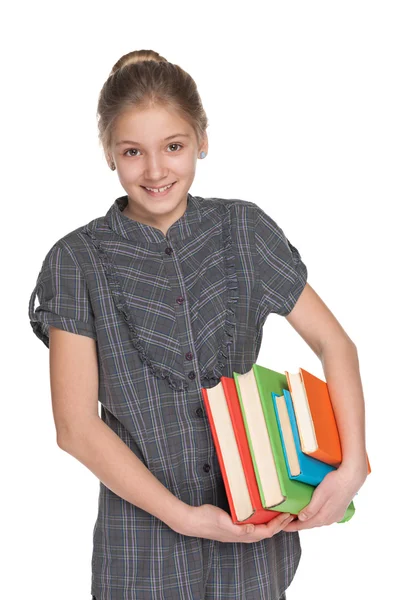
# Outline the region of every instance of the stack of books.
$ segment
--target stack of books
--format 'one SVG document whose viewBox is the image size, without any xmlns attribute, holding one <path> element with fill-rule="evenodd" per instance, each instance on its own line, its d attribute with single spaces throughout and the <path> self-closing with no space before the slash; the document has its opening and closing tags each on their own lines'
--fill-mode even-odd
<svg viewBox="0 0 400 600">
<path fill-rule="evenodd" d="M 236 524 L 252 523 L 256 524 L 267 523 L 280 512 L 288 512 L 295 516 L 310 502 L 315 488 L 329 472 L 337 468 L 342 460 L 340 438 L 326 382 L 301 368 L 297 374 L 282 373 L 254 364 L 249 372 L 242 374 L 234 372 L 232 378 L 222 376 L 220 381 L 214 388 L 201 388 L 204 403 L 213 438 L 229 504 L 232 520 Z M 352 501 L 340 523 L 349 521 L 356 511 Z M 368 473 L 372 472 L 366 455 Z"/>
</svg>

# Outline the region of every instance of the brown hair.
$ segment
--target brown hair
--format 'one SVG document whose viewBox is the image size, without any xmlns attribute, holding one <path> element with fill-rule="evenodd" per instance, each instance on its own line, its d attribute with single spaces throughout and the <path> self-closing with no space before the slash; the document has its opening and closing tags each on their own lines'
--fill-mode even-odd
<svg viewBox="0 0 400 600">
<path fill-rule="evenodd" d="M 102 88 L 99 97 L 97 110 L 99 134 L 99 140 L 108 159 L 111 147 L 111 139 L 114 122 L 123 111 L 133 107 L 141 109 L 156 106 L 163 106 L 172 108 L 193 127 L 199 146 L 203 140 L 204 134 L 208 125 L 208 120 L 205 112 L 195 83 L 191 76 L 176 64 L 172 64 L 153 50 L 136 50 L 124 55 L 115 63 L 109 76 Z"/>
</svg>

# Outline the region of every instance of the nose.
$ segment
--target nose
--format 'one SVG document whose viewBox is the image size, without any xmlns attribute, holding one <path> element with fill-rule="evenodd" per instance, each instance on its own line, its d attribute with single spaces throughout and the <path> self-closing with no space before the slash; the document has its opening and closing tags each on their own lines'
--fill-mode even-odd
<svg viewBox="0 0 400 600">
<path fill-rule="evenodd" d="M 161 156 L 157 154 L 148 155 L 144 168 L 144 176 L 145 180 L 152 181 L 159 181 L 166 177 L 168 172 L 165 163 L 165 159 Z"/>
</svg>

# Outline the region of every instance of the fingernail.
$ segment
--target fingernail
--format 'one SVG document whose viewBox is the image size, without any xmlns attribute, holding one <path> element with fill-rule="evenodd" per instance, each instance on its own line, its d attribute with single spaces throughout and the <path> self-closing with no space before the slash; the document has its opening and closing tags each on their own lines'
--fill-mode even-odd
<svg viewBox="0 0 400 600">
<path fill-rule="evenodd" d="M 252 525 L 247 525 L 246 528 L 246 533 L 252 533 L 254 530 L 254 526 Z"/>
</svg>

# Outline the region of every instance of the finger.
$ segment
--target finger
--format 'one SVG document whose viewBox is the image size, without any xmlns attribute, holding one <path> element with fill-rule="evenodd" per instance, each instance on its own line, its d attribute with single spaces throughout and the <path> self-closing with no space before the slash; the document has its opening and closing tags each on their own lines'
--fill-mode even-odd
<svg viewBox="0 0 400 600">
<path fill-rule="evenodd" d="M 291 513 L 281 513 L 276 517 L 275 517 L 267 523 L 261 524 L 256 525 L 256 530 L 259 529 L 261 530 L 263 528 L 272 529 L 281 527 L 283 523 L 287 522 L 288 519 L 291 515 Z"/>
<path fill-rule="evenodd" d="M 254 525 L 255 524 L 249 524 L 243 527 L 242 528 L 242 535 L 252 535 L 255 533 L 261 535 L 260 539 L 263 539 L 265 536 L 265 531 L 267 531 L 269 536 L 271 537 L 281 530 L 283 526 L 290 522 L 291 518 L 291 513 L 283 513 L 267 523 Z"/>
<path fill-rule="evenodd" d="M 298 519 L 301 521 L 305 521 L 311 519 L 318 511 L 322 503 L 320 505 L 315 502 L 313 504 L 313 502 L 309 504 L 309 505 L 302 509 L 302 510 L 298 515 Z"/>
<path fill-rule="evenodd" d="M 295 520 L 287 524 L 283 529 L 283 531 L 288 532 L 293 532 L 301 530 L 299 529 L 303 529 L 307 526 L 306 524 L 301 522 L 297 519 L 295 519 Z"/>
<path fill-rule="evenodd" d="M 302 530 L 309 529 L 321 526 L 321 524 L 318 520 L 316 514 L 313 519 L 310 519 L 305 521 L 301 521 L 297 519 L 293 522 L 289 523 L 285 526 L 284 531 L 289 532 L 298 531 Z"/>
<path fill-rule="evenodd" d="M 288 520 L 288 518 L 292 516 L 290 512 L 284 512 L 286 513 L 282 513 L 279 517 L 275 519 L 275 521 L 277 524 L 281 524 Z"/>
<path fill-rule="evenodd" d="M 282 529 L 286 524 L 290 522 L 291 518 L 291 513 L 281 513 L 279 516 L 273 519 L 264 525 L 264 529 L 265 528 L 271 532 L 271 535 L 273 535 Z"/>
<path fill-rule="evenodd" d="M 327 502 L 330 496 L 328 489 L 321 484 L 316 487 L 312 495 L 310 502 L 299 512 L 298 517 L 299 521 L 306 521 L 314 518 L 321 509 Z"/>
<path fill-rule="evenodd" d="M 274 534 L 275 534 L 281 531 L 292 521 L 294 517 L 293 517 L 290 513 L 286 515 L 286 518 L 278 523 L 277 522 L 275 530 Z"/>
</svg>

